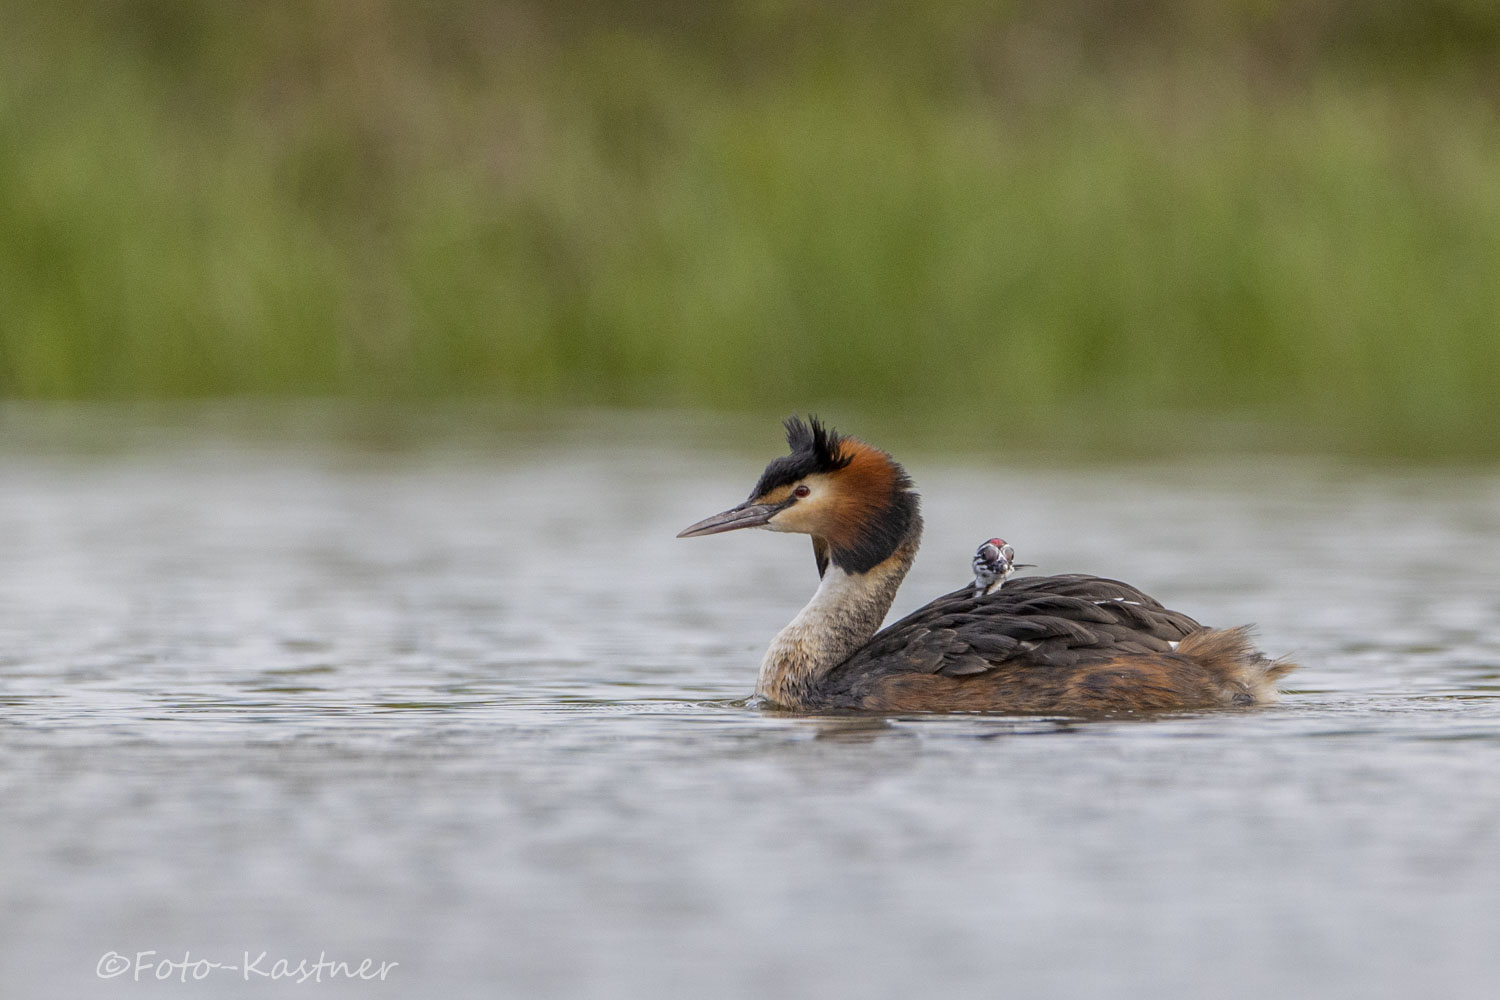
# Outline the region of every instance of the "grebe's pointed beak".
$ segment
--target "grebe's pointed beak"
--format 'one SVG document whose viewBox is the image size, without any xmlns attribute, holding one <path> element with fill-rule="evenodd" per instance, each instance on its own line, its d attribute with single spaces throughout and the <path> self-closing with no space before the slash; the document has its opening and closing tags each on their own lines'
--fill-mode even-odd
<svg viewBox="0 0 1500 1000">
<path fill-rule="evenodd" d="M 738 506 L 695 523 L 679 533 L 678 538 L 694 537 L 720 533 L 743 528 L 765 526 L 774 515 L 782 510 L 784 505 L 754 503 L 747 501 Z"/>
</svg>

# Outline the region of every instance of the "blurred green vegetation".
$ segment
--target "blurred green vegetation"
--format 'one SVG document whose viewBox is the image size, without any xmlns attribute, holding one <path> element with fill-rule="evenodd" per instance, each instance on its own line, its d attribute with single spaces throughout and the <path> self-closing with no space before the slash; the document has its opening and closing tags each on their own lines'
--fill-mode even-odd
<svg viewBox="0 0 1500 1000">
<path fill-rule="evenodd" d="M 1010 3 L 760 2 L 398 3 L 393 0 L 14 0 L 0 8 L 0 395 L 16 398 L 136 399 L 258 394 L 417 399 L 469 394 L 528 404 L 863 410 L 961 424 L 974 442 L 1066 434 L 1089 422 L 1128 438 L 1177 422 L 1268 420 L 1289 443 L 1441 455 L 1500 454 L 1500 6 L 1488 0 L 1224 0 L 1016 0 Z"/>
</svg>

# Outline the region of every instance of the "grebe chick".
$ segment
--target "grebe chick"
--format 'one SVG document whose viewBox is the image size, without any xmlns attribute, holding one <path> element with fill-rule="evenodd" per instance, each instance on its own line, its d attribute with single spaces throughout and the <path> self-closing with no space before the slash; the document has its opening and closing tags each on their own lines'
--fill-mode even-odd
<svg viewBox="0 0 1500 1000">
<path fill-rule="evenodd" d="M 1107 713 L 1251 706 L 1275 701 L 1277 680 L 1295 665 L 1269 659 L 1252 648 L 1248 628 L 1210 629 L 1120 581 L 1079 574 L 1029 577 L 981 593 L 977 583 L 944 595 L 882 630 L 880 626 L 918 550 L 922 527 L 918 496 L 902 466 L 882 450 L 794 416 L 785 422 L 790 454 L 771 460 L 745 502 L 684 529 L 683 538 L 753 527 L 810 535 L 821 582 L 811 601 L 773 640 L 762 662 L 756 693 L 777 706 L 802 711 Z M 997 556 L 1014 568 L 1013 556 L 997 538 Z"/>
<path fill-rule="evenodd" d="M 972 560 L 972 566 L 975 576 L 974 587 L 976 596 L 985 596 L 1004 585 L 1005 581 L 1019 568 L 1029 567 L 1033 564 L 1016 564 L 1014 548 L 1002 538 L 991 538 L 979 546 Z"/>
</svg>

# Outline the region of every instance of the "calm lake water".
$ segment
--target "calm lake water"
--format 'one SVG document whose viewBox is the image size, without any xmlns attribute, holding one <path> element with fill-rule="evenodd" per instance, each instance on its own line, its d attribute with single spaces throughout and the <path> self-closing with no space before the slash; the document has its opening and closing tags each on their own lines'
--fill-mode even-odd
<svg viewBox="0 0 1500 1000">
<path fill-rule="evenodd" d="M 774 426 L 745 447 L 685 424 L 616 419 L 383 450 L 292 436 L 149 428 L 111 437 L 108 413 L 77 418 L 109 447 L 59 446 L 12 416 L 0 455 L 0 995 L 7 997 L 1266 997 L 1493 997 L 1500 988 L 1500 473 L 1371 469 L 1303 458 L 1088 466 L 988 457 L 901 455 L 924 493 L 929 533 L 894 615 L 964 581 L 975 544 L 999 532 L 1044 571 L 1117 575 L 1210 624 L 1259 623 L 1265 649 L 1303 662 L 1281 706 L 1258 712 L 1082 723 L 1032 718 L 801 719 L 744 707 L 764 644 L 813 592 L 816 571 L 805 538 L 756 533 L 676 541 L 677 529 L 741 500 L 778 444 Z M 158 983 L 159 965 L 101 981 L 101 958 L 147 952 L 272 971 L 277 960 L 398 962 L 383 981 L 291 984 L 218 968 Z"/>
</svg>

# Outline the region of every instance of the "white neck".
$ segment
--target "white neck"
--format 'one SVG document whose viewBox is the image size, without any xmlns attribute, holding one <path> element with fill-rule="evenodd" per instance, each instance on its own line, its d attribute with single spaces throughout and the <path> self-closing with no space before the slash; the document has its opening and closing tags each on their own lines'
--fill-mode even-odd
<svg viewBox="0 0 1500 1000">
<path fill-rule="evenodd" d="M 762 662 L 756 694 L 788 708 L 803 707 L 813 684 L 869 640 L 878 631 L 915 554 L 916 544 L 909 544 L 865 574 L 849 574 L 835 565 L 829 565 L 813 598 L 772 642 Z"/>
</svg>

